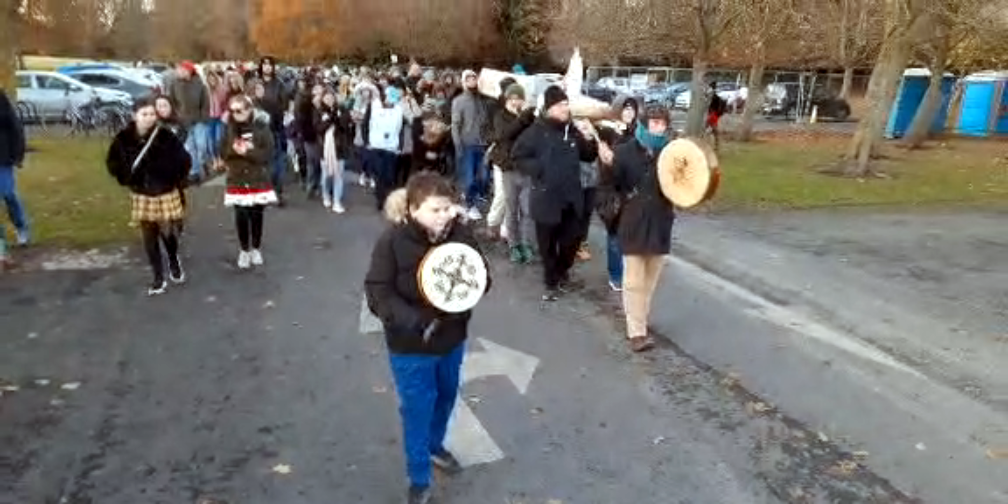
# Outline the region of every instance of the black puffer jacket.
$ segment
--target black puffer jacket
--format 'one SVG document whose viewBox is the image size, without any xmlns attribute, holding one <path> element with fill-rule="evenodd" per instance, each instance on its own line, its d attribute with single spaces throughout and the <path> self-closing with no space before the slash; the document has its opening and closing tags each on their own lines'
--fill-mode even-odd
<svg viewBox="0 0 1008 504">
<path fill-rule="evenodd" d="M 563 210 L 572 205 L 579 216 L 592 209 L 584 209 L 584 197 L 581 185 L 581 162 L 593 162 L 597 157 L 597 147 L 595 143 L 584 138 L 573 124 L 560 122 L 546 118 L 540 118 L 527 128 L 518 138 L 512 150 L 512 157 L 516 169 L 532 179 L 530 210 L 531 217 L 535 222 L 550 225 L 559 223 Z"/>
<path fill-rule="evenodd" d="M 399 189 L 391 194 L 386 204 L 386 217 L 394 222 L 382 235 L 374 246 L 370 267 L 365 279 L 365 290 L 369 308 L 383 323 L 388 348 L 391 353 L 446 355 L 468 338 L 468 324 L 472 312 L 453 314 L 444 313 L 427 303 L 420 292 L 417 277 L 420 262 L 428 251 L 438 244 L 431 242 L 426 231 L 418 224 L 405 216 L 405 189 Z M 479 249 L 473 234 L 461 221 L 456 221 L 446 237 L 441 242 L 461 242 Z M 435 319 L 440 319 L 440 324 L 427 343 L 423 342 L 423 332 Z"/>
<path fill-rule="evenodd" d="M 149 148 L 134 171 L 132 165 L 143 149 L 154 130 L 142 138 L 137 131 L 135 124 L 131 123 L 113 139 L 107 155 L 106 164 L 109 173 L 122 185 L 128 187 L 135 193 L 150 196 L 162 195 L 182 187 L 190 170 L 191 159 L 180 140 L 169 129 L 159 128 Z"/>
<path fill-rule="evenodd" d="M 614 151 L 613 175 L 614 189 L 625 199 L 617 226 L 617 232 L 623 253 L 627 255 L 664 255 L 670 253 L 672 230 L 675 218 L 674 208 L 661 192 L 657 177 L 657 156 L 652 154 L 638 142 L 634 140 L 619 145 Z"/>
<path fill-rule="evenodd" d="M 17 112 L 5 93 L 0 89 L 0 166 L 14 166 L 19 164 L 23 161 L 26 149 L 24 130 Z"/>
</svg>

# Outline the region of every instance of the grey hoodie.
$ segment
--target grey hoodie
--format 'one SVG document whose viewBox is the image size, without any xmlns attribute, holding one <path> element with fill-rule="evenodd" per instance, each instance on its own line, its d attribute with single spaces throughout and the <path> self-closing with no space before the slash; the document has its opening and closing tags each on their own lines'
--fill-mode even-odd
<svg viewBox="0 0 1008 504">
<path fill-rule="evenodd" d="M 452 136 L 456 149 L 460 149 L 464 146 L 486 146 L 487 143 L 482 134 L 484 128 L 484 124 L 487 119 L 485 110 L 477 91 L 471 91 L 467 90 L 454 99 L 452 103 Z"/>
</svg>

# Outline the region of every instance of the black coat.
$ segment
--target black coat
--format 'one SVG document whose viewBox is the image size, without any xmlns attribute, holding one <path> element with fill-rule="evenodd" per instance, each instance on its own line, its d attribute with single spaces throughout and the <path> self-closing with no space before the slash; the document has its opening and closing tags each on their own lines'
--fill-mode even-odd
<svg viewBox="0 0 1008 504">
<path fill-rule="evenodd" d="M 581 185 L 581 162 L 593 162 L 597 157 L 597 147 L 594 141 L 586 140 L 570 122 L 562 123 L 546 118 L 539 118 L 518 137 L 512 150 L 512 159 L 517 170 L 531 178 L 530 216 L 535 222 L 548 225 L 559 224 L 564 208 L 573 207 L 579 216 L 592 209 L 584 209 L 584 197 Z"/>
<path fill-rule="evenodd" d="M 490 163 L 499 167 L 504 171 L 511 171 L 514 166 L 511 156 L 513 145 L 522 132 L 534 122 L 534 109 L 527 109 L 519 114 L 514 114 L 505 107 L 500 107 L 493 121 L 494 129 L 492 138 L 493 146 L 489 156 Z"/>
<path fill-rule="evenodd" d="M 449 130 L 429 144 L 424 141 L 424 130 L 421 117 L 413 121 L 411 128 L 413 144 L 413 150 L 411 154 L 411 173 L 423 171 L 433 171 L 444 176 L 450 176 L 450 157 L 454 155 L 454 148 L 452 144 Z"/>
<path fill-rule="evenodd" d="M 625 255 L 664 255 L 670 253 L 672 228 L 675 217 L 674 207 L 662 194 L 657 177 L 657 156 L 653 155 L 637 141 L 621 143 L 614 151 L 613 176 L 614 189 L 624 198 L 624 202 L 618 224 L 617 232 L 622 250 Z"/>
<path fill-rule="evenodd" d="M 108 172 L 123 186 L 129 187 L 132 192 L 149 196 L 158 196 L 183 187 L 191 165 L 191 158 L 181 141 L 169 129 L 161 128 L 135 170 L 132 169 L 134 161 L 143 149 L 150 135 L 142 137 L 138 134 L 135 124 L 131 123 L 114 138 L 109 148 L 106 161 Z"/>
<path fill-rule="evenodd" d="M 371 263 L 365 279 L 365 290 L 369 308 L 383 323 L 388 348 L 391 353 L 404 354 L 425 354 L 444 355 L 449 353 L 468 337 L 468 323 L 471 317 L 471 312 L 448 314 L 433 307 L 424 300 L 418 284 L 417 273 L 421 261 L 430 248 L 436 245 L 429 240 L 427 232 L 411 219 L 402 224 L 395 224 L 385 231 L 376 243 L 372 252 Z M 443 242 L 462 242 L 479 249 L 473 233 L 460 222 L 456 222 Z M 427 343 L 423 343 L 423 331 L 436 319 L 441 319 L 440 324 Z"/>
<path fill-rule="evenodd" d="M 24 130 L 17 112 L 5 93 L 0 89 L 0 166 L 12 166 L 19 165 L 23 162 L 26 150 Z"/>
</svg>

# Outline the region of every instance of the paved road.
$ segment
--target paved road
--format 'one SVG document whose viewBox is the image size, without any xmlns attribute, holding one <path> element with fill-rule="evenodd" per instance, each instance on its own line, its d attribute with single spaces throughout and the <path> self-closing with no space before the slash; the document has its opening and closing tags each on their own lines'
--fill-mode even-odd
<svg viewBox="0 0 1008 504">
<path fill-rule="evenodd" d="M 0 286 L 0 378 L 6 387 L 0 406 L 0 502 L 87 504 L 213 502 L 288 504 L 331 502 L 392 503 L 401 501 L 404 483 L 395 400 L 381 340 L 361 306 L 361 282 L 370 247 L 383 225 L 361 193 L 351 193 L 351 212 L 339 217 L 302 203 L 268 214 L 264 269 L 241 274 L 232 266 L 236 248 L 228 212 L 217 206 L 220 188 L 206 188 L 193 199 L 201 211 L 185 238 L 190 283 L 154 300 L 141 296 L 148 275 L 141 266 L 108 271 L 27 273 L 4 277 Z M 616 298 L 604 288 L 598 259 L 578 269 L 585 290 L 543 310 L 535 271 L 511 267 L 494 251 L 495 289 L 480 306 L 474 321 L 462 412 L 472 411 L 453 428 L 453 446 L 472 464 L 463 475 L 439 483 L 443 503 L 635 503 L 1004 502 L 1003 480 L 988 461 L 946 461 L 946 438 L 910 438 L 937 430 L 924 411 L 915 416 L 885 403 L 857 373 L 878 376 L 883 391 L 892 369 L 807 337 L 820 327 L 789 325 L 788 314 L 770 317 L 761 301 L 678 261 L 671 265 L 659 294 L 655 328 L 662 336 L 658 350 L 646 356 L 629 355 L 621 339 Z"/>
</svg>

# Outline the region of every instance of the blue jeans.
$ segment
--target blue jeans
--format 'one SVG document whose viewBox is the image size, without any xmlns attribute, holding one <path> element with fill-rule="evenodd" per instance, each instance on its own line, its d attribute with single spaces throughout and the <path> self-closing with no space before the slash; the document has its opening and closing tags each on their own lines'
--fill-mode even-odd
<svg viewBox="0 0 1008 504">
<path fill-rule="evenodd" d="M 465 352 L 465 343 L 459 345 L 448 354 L 443 356 L 419 354 L 390 354 L 390 363 L 399 401 L 403 432 L 403 439 L 408 477 L 412 486 L 429 488 L 431 477 L 431 455 L 442 452 L 448 424 L 458 393 L 461 368 Z"/>
<path fill-rule="evenodd" d="M 321 144 L 316 141 L 304 143 L 305 159 L 305 176 L 303 179 L 305 190 L 309 193 L 315 193 L 320 190 L 321 176 L 321 165 L 323 152 Z"/>
<path fill-rule="evenodd" d="M 15 167 L 11 166 L 0 166 L 0 197 L 6 205 L 8 216 L 19 233 L 27 234 L 28 230 L 27 218 L 21 201 L 17 193 Z M 0 238 L 5 237 L 2 224 L 0 224 Z"/>
<path fill-rule="evenodd" d="M 219 146 L 224 133 L 224 123 L 218 118 L 212 118 L 207 123 L 209 139 L 208 148 L 208 152 L 211 157 L 214 158 L 220 157 Z"/>
<path fill-rule="evenodd" d="M 271 180 L 274 190 L 279 197 L 283 192 L 283 180 L 287 170 L 288 161 L 287 154 L 287 138 L 282 130 L 273 130 L 274 149 L 274 153 L 272 161 Z"/>
<path fill-rule="evenodd" d="M 337 161 L 338 165 L 335 173 L 323 173 L 322 183 L 323 199 L 330 200 L 335 204 L 341 204 L 344 190 L 346 161 L 342 159 Z"/>
<path fill-rule="evenodd" d="M 459 163 L 459 181 L 462 187 L 466 201 L 468 206 L 474 206 L 477 200 L 486 197 L 487 173 L 484 157 L 486 152 L 486 146 L 463 146 Z"/>
<path fill-rule="evenodd" d="M 204 167 L 212 154 L 211 139 L 211 131 L 209 122 L 202 122 L 191 125 L 186 141 L 185 146 L 192 160 L 192 164 L 190 172 L 190 177 L 195 178 L 200 178 L 204 176 Z"/>
<path fill-rule="evenodd" d="M 610 281 L 618 285 L 622 285 L 623 277 L 623 259 L 621 247 L 619 241 L 618 236 L 614 234 L 607 234 L 607 267 Z"/>
</svg>

